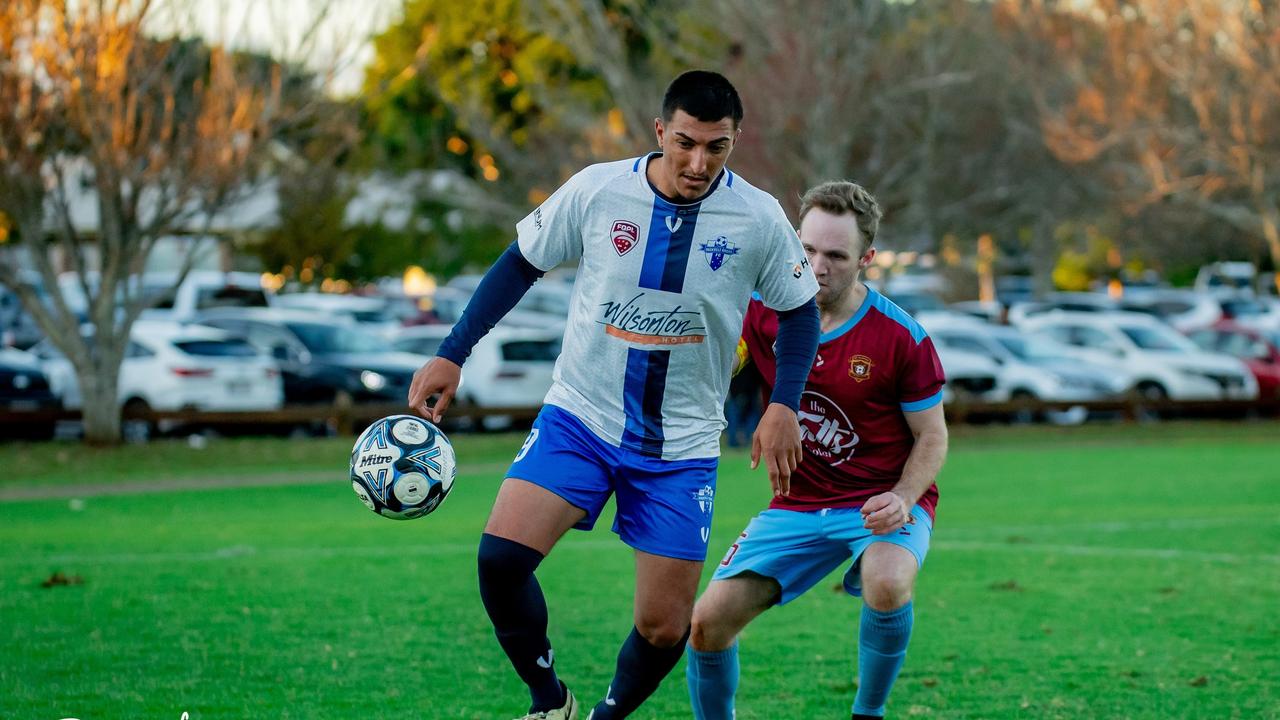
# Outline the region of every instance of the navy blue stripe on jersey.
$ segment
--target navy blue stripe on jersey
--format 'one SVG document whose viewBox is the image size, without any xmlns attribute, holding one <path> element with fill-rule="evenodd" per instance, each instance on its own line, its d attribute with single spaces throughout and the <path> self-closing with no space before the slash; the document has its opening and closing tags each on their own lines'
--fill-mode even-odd
<svg viewBox="0 0 1280 720">
<path fill-rule="evenodd" d="M 677 293 L 682 292 L 693 237 L 700 205 L 677 206 L 659 197 L 655 197 L 646 244 L 645 253 L 638 283 L 639 287 Z"/>
<path fill-rule="evenodd" d="M 660 350 L 648 351 L 629 347 L 624 383 L 624 404 L 625 424 L 621 440 L 622 447 L 647 455 L 661 457 L 664 439 L 662 423 L 662 408 L 670 357 L 670 350 Z"/>
</svg>

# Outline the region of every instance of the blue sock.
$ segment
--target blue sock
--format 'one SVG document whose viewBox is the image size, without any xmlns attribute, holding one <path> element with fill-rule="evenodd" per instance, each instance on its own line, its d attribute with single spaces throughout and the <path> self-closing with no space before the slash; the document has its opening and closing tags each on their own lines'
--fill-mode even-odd
<svg viewBox="0 0 1280 720">
<path fill-rule="evenodd" d="M 689 634 L 688 629 L 680 641 L 668 648 L 660 648 L 649 643 L 634 627 L 619 652 L 615 673 L 605 699 L 596 705 L 590 717 L 594 720 L 613 720 L 626 717 L 635 710 L 657 689 L 661 682 L 671 671 L 684 653 Z"/>
<path fill-rule="evenodd" d="M 734 701 L 739 679 L 738 645 L 736 641 L 728 649 L 717 652 L 703 652 L 695 650 L 692 646 L 688 646 L 686 673 L 692 707 L 695 720 L 731 720 L 734 716 Z"/>
<path fill-rule="evenodd" d="M 861 614 L 858 656 L 858 668 L 859 686 L 852 710 L 854 714 L 883 716 L 890 691 L 904 662 L 913 623 L 913 604 L 909 602 L 900 608 L 886 612 L 877 611 L 864 604 Z"/>
<path fill-rule="evenodd" d="M 498 640 L 520 678 L 529 687 L 532 703 L 530 713 L 562 707 L 565 699 L 565 691 L 554 670 L 554 658 L 547 635 L 548 615 L 544 597 L 533 572 L 544 557 L 541 553 L 522 544 L 486 533 L 482 535 L 478 555 L 479 579 L 481 598 L 493 625 Z"/>
</svg>

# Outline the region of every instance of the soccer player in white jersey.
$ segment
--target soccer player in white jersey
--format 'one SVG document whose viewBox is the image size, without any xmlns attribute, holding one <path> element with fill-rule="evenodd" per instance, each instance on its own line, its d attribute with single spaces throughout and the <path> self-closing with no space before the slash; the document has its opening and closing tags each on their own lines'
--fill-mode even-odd
<svg viewBox="0 0 1280 720">
<path fill-rule="evenodd" d="M 654 692 L 683 654 L 712 519 L 724 402 L 744 314 L 753 291 L 779 316 L 776 388 L 753 437 L 752 466 L 764 459 L 775 493 L 786 493 L 802 449 L 796 410 L 818 340 L 817 285 L 796 234 L 776 200 L 726 168 L 744 114 L 737 92 L 723 75 L 691 70 L 669 84 L 655 129 L 660 150 L 641 157 L 586 167 L 517 225 L 517 239 L 487 273 L 464 314 L 434 358 L 416 374 L 408 396 L 411 407 L 437 422 L 457 391 L 463 362 L 474 345 L 548 269 L 575 258 L 579 263 L 563 345 L 545 405 L 501 486 L 478 550 L 480 593 L 500 643 L 532 698 L 526 719 L 571 720 L 578 717 L 577 701 L 557 676 L 547 628 L 547 606 L 533 571 L 569 528 L 590 529 L 610 496 L 617 498 L 614 530 L 635 552 L 636 580 L 634 628 L 622 645 L 611 685 L 587 717 L 596 720 L 626 717 Z"/>
</svg>

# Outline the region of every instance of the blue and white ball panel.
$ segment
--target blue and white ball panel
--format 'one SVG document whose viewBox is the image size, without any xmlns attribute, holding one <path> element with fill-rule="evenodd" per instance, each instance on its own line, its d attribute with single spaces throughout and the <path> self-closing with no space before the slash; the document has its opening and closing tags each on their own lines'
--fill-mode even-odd
<svg viewBox="0 0 1280 720">
<path fill-rule="evenodd" d="M 705 560 L 714 504 L 717 458 L 675 461 L 665 460 L 607 444 L 571 413 L 553 405 L 544 406 L 506 476 L 524 480 L 548 490 L 587 513 L 574 527 L 585 531 L 593 528 L 611 494 L 616 496 L 616 511 L 613 529 L 626 544 L 638 550 L 666 557 L 699 561 Z"/>
<path fill-rule="evenodd" d="M 886 542 L 900 546 L 911 552 L 921 567 L 927 554 L 932 531 L 932 522 L 927 513 L 917 505 L 911 509 L 916 522 L 888 535 L 876 536 L 863 526 L 864 522 L 859 508 L 838 508 L 815 511 L 768 509 L 753 518 L 735 543 L 731 546 L 714 573 L 713 580 L 722 580 L 748 572 L 775 579 L 781 587 L 780 604 L 785 604 L 803 594 L 846 561 L 853 560 L 843 579 L 844 588 L 850 595 L 861 596 L 860 560 L 863 552 L 873 543 Z"/>
</svg>

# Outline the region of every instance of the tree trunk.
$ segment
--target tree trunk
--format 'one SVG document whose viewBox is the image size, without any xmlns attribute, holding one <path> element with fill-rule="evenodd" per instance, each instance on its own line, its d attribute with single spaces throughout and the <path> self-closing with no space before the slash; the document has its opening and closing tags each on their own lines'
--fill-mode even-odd
<svg viewBox="0 0 1280 720">
<path fill-rule="evenodd" d="M 113 373 L 103 372 L 95 366 L 91 372 L 77 372 L 82 398 L 82 415 L 85 443 L 92 445 L 118 445 L 122 439 L 121 411 L 118 399 L 118 379 Z"/>
<path fill-rule="evenodd" d="M 1054 223 L 1047 213 L 1042 213 L 1035 221 L 1032 228 L 1032 236 L 1030 252 L 1034 294 L 1037 299 L 1043 298 L 1046 294 L 1054 290 L 1053 271 L 1057 261 L 1057 248 L 1054 239 Z"/>
<path fill-rule="evenodd" d="M 1264 236 L 1269 249 L 1273 267 L 1280 271 L 1280 213 L 1273 209 L 1264 209 L 1261 213 L 1261 222 Z"/>
</svg>

